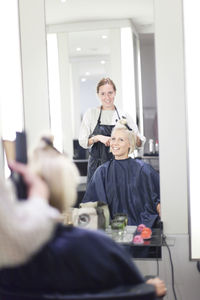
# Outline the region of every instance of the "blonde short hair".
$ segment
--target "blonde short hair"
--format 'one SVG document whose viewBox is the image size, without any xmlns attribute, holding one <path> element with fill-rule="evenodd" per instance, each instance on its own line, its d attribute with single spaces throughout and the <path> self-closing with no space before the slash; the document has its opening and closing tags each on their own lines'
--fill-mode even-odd
<svg viewBox="0 0 200 300">
<path fill-rule="evenodd" d="M 111 135 L 111 137 L 113 133 L 118 130 L 124 131 L 127 135 L 129 141 L 130 147 L 128 155 L 129 154 L 130 154 L 135 150 L 136 144 L 136 136 L 133 130 L 128 126 L 127 121 L 126 119 L 119 119 L 112 131 Z"/>
<path fill-rule="evenodd" d="M 30 157 L 30 168 L 46 182 L 48 186 L 50 192 L 49 201 L 50 205 L 56 208 L 61 212 L 68 211 L 70 207 L 74 205 L 77 195 L 76 190 L 78 182 L 79 176 L 78 170 L 74 164 L 66 155 L 62 154 L 57 150 L 53 146 L 52 141 L 49 137 L 43 136 L 40 141 L 38 145 L 35 149 Z"/>
</svg>

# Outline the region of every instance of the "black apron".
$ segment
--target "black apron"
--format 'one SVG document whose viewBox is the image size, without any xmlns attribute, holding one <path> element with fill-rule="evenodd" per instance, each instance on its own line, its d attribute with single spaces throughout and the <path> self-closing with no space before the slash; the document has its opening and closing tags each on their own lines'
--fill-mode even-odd
<svg viewBox="0 0 200 300">
<path fill-rule="evenodd" d="M 87 173 L 87 182 L 89 182 L 93 174 L 98 167 L 102 164 L 114 157 L 110 151 L 110 146 L 105 146 L 102 142 L 98 142 L 93 144 L 89 151 L 90 156 L 89 154 Z M 111 136 L 112 129 L 113 129 L 115 125 L 105 125 L 101 124 L 101 122 L 102 106 L 100 112 L 96 126 L 93 131 L 93 133 L 88 137 L 91 137 L 97 135 Z M 115 106 L 118 117 L 119 120 L 120 118 L 119 114 Z"/>
</svg>

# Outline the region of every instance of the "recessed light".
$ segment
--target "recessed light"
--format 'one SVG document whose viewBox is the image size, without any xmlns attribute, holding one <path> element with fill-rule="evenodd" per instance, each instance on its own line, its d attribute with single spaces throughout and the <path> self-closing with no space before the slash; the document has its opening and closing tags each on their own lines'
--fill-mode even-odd
<svg viewBox="0 0 200 300">
<path fill-rule="evenodd" d="M 87 71 L 86 73 L 85 71 L 85 75 L 88 76 L 90 75 L 90 72 Z"/>
<path fill-rule="evenodd" d="M 101 64 L 105 64 L 106 63 L 105 60 L 101 60 L 100 62 Z"/>
<path fill-rule="evenodd" d="M 107 39 L 109 37 L 106 35 L 102 35 L 102 39 Z"/>
<path fill-rule="evenodd" d="M 67 1 L 65 0 L 59 0 L 63 3 L 65 3 Z"/>
<path fill-rule="evenodd" d="M 78 48 L 77 46 L 76 51 L 80 52 L 82 50 L 79 46 Z"/>
<path fill-rule="evenodd" d="M 85 78 L 81 78 L 81 82 L 85 82 L 87 79 Z"/>
</svg>

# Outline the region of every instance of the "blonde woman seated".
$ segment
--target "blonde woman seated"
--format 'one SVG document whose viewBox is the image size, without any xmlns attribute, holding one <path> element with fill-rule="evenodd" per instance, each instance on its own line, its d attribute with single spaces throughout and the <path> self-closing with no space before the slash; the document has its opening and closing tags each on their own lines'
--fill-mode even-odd
<svg viewBox="0 0 200 300">
<path fill-rule="evenodd" d="M 58 223 L 53 235 L 47 243 L 26 263 L 18 267 L 0 269 L 0 295 L 2 289 L 17 293 L 40 294 L 61 293 L 68 294 L 73 293 L 96 292 L 120 286 L 133 285 L 145 282 L 144 278 L 125 251 L 104 234 L 101 232 L 83 229 Z M 58 152 L 53 146 L 52 142 L 48 139 L 44 138 L 40 143 L 39 147 L 35 150 L 30 165 L 32 170 L 44 180 L 49 188 L 49 201 L 51 205 L 59 209 L 61 212 L 68 211 L 70 206 L 75 203 L 76 193 L 76 185 L 78 181 L 78 175 L 77 170 L 73 163 L 66 157 Z M 147 283 L 154 284 L 157 296 L 165 294 L 166 290 L 164 282 L 158 278 L 152 279 Z"/>
<path fill-rule="evenodd" d="M 58 219 L 60 215 L 57 209 L 49 206 L 47 201 L 48 197 L 48 189 L 45 183 L 39 178 L 33 174 L 30 175 L 26 167 L 13 161 L 9 163 L 10 168 L 14 171 L 22 174 L 28 190 L 28 198 L 24 201 L 20 201 L 16 199 L 10 184 L 1 178 L 0 181 L 0 254 L 0 268 L 11 267 L 19 265 L 28 261 L 31 256 L 38 252 L 42 245 L 50 239 L 54 231 Z"/>
<path fill-rule="evenodd" d="M 128 225 L 138 225 L 142 223 L 149 227 L 153 227 L 159 218 L 160 204 L 159 173 L 148 164 L 141 160 L 130 158 L 128 154 L 132 153 L 135 147 L 135 137 L 134 133 L 127 125 L 125 120 L 119 120 L 117 124 L 114 128 L 111 135 L 110 148 L 114 156 L 114 158 L 99 167 L 95 172 L 88 186 L 82 202 L 100 201 L 108 204 L 110 212 L 111 218 L 118 213 L 126 213 L 128 216 Z"/>
</svg>

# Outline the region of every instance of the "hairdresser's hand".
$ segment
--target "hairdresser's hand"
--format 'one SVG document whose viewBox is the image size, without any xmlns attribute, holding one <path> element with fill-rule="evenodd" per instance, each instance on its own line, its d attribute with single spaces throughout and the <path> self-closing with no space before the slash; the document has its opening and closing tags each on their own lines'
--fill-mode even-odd
<svg viewBox="0 0 200 300">
<path fill-rule="evenodd" d="M 136 137 L 136 145 L 137 147 L 141 147 L 142 146 L 142 142 L 140 138 L 137 136 Z"/>
<path fill-rule="evenodd" d="M 49 195 L 49 191 L 47 186 L 45 182 L 38 176 L 31 171 L 27 165 L 14 161 L 13 161 L 9 163 L 9 167 L 14 171 L 20 174 L 23 178 L 28 188 L 28 197 L 39 197 L 44 199 L 48 199 Z"/>
<path fill-rule="evenodd" d="M 161 218 L 161 206 L 159 202 L 156 208 L 157 212 Z"/>
<path fill-rule="evenodd" d="M 101 142 L 102 143 L 106 146 L 110 146 L 110 139 L 112 139 L 108 136 L 101 135 L 97 135 L 96 137 L 95 135 L 96 140 Z"/>
<path fill-rule="evenodd" d="M 147 280 L 146 282 L 147 284 L 151 284 L 155 287 L 156 293 L 157 296 L 160 297 L 165 295 L 167 291 L 167 289 L 163 280 L 162 280 L 157 277 L 156 278 L 152 278 Z"/>
</svg>

